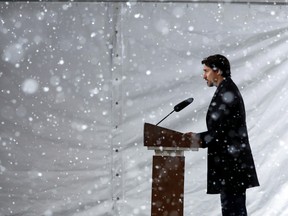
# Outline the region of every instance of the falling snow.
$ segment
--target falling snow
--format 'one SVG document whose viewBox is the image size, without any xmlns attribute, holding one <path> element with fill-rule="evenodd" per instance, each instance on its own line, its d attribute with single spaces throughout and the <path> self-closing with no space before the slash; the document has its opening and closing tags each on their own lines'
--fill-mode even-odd
<svg viewBox="0 0 288 216">
<path fill-rule="evenodd" d="M 0 76 L 0 209 L 1 215 L 41 215 L 45 216 L 96 215 L 142 216 L 150 214 L 152 152 L 143 147 L 143 122 L 156 123 L 171 111 L 176 103 L 190 97 L 196 99 L 190 107 L 166 119 L 162 126 L 181 131 L 204 131 L 206 110 L 215 90 L 207 87 L 202 77 L 201 59 L 211 54 L 218 53 L 226 55 L 232 63 L 232 78 L 239 87 L 246 105 L 248 132 L 261 187 L 247 191 L 247 209 L 253 216 L 268 215 L 283 216 L 288 215 L 287 200 L 288 176 L 285 165 L 288 161 L 287 133 L 288 97 L 286 84 L 287 76 L 287 58 L 288 38 L 286 5 L 268 4 L 160 3 L 128 2 L 124 3 L 46 2 L 10 2 L 0 2 L 0 35 L 1 39 Z M 184 215 L 220 215 L 219 197 L 206 195 L 206 149 L 198 152 L 185 152 L 186 159 Z M 229 92 L 223 96 L 224 103 L 232 103 L 235 96 Z M 228 149 L 234 154 L 238 149 Z"/>
</svg>

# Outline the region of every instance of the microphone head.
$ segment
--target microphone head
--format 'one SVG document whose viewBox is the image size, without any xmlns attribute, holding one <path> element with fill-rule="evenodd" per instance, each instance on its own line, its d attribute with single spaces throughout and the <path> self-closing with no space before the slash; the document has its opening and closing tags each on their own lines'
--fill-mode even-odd
<svg viewBox="0 0 288 216">
<path fill-rule="evenodd" d="M 175 106 L 174 107 L 174 111 L 179 112 L 180 111 L 193 102 L 194 99 L 193 98 L 189 98 L 181 102 Z"/>
</svg>

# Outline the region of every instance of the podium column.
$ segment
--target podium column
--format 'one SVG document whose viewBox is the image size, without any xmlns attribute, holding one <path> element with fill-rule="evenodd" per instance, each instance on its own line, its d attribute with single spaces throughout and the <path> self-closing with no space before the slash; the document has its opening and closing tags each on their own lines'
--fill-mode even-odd
<svg viewBox="0 0 288 216">
<path fill-rule="evenodd" d="M 184 176 L 185 156 L 155 155 L 153 157 L 152 185 L 152 195 L 151 212 L 151 216 L 183 216 L 184 192 Z"/>
</svg>

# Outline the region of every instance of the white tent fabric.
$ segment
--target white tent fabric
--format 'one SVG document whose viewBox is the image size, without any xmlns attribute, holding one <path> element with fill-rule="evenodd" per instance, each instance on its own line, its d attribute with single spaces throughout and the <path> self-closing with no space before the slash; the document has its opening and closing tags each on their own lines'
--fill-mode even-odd
<svg viewBox="0 0 288 216">
<path fill-rule="evenodd" d="M 287 6 L 201 3 L 139 3 L 135 2 L 119 3 L 40 3 L 0 2 L 0 46 L 1 50 L 0 69 L 0 216 L 99 216 L 145 216 L 150 214 L 152 152 L 143 147 L 143 122 L 156 123 L 173 109 L 175 104 L 189 97 L 196 99 L 191 105 L 179 113 L 174 113 L 160 125 L 183 132 L 190 131 L 200 132 L 206 129 L 205 114 L 215 88 L 208 88 L 202 78 L 202 58 L 214 53 L 222 53 L 230 59 L 232 66 L 232 77 L 241 90 L 245 101 L 250 140 L 261 186 L 247 191 L 247 211 L 254 216 L 288 216 L 287 198 L 288 186 L 288 176 L 286 168 L 288 149 L 287 145 L 288 105 L 287 83 L 288 75 L 288 21 Z M 184 211 L 185 215 L 221 215 L 219 195 L 206 195 L 206 149 L 201 149 L 197 152 L 185 152 L 186 161 Z"/>
</svg>

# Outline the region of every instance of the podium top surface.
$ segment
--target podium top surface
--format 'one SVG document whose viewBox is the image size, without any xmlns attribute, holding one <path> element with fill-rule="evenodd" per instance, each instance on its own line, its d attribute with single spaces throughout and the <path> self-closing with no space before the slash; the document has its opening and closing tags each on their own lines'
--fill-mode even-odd
<svg viewBox="0 0 288 216">
<path fill-rule="evenodd" d="M 178 148 L 191 148 L 191 142 L 185 134 L 180 132 L 169 129 L 162 127 L 157 126 L 149 123 L 145 123 L 144 126 L 144 146 L 149 147 L 158 147 L 173 148 L 177 149 Z"/>
</svg>

